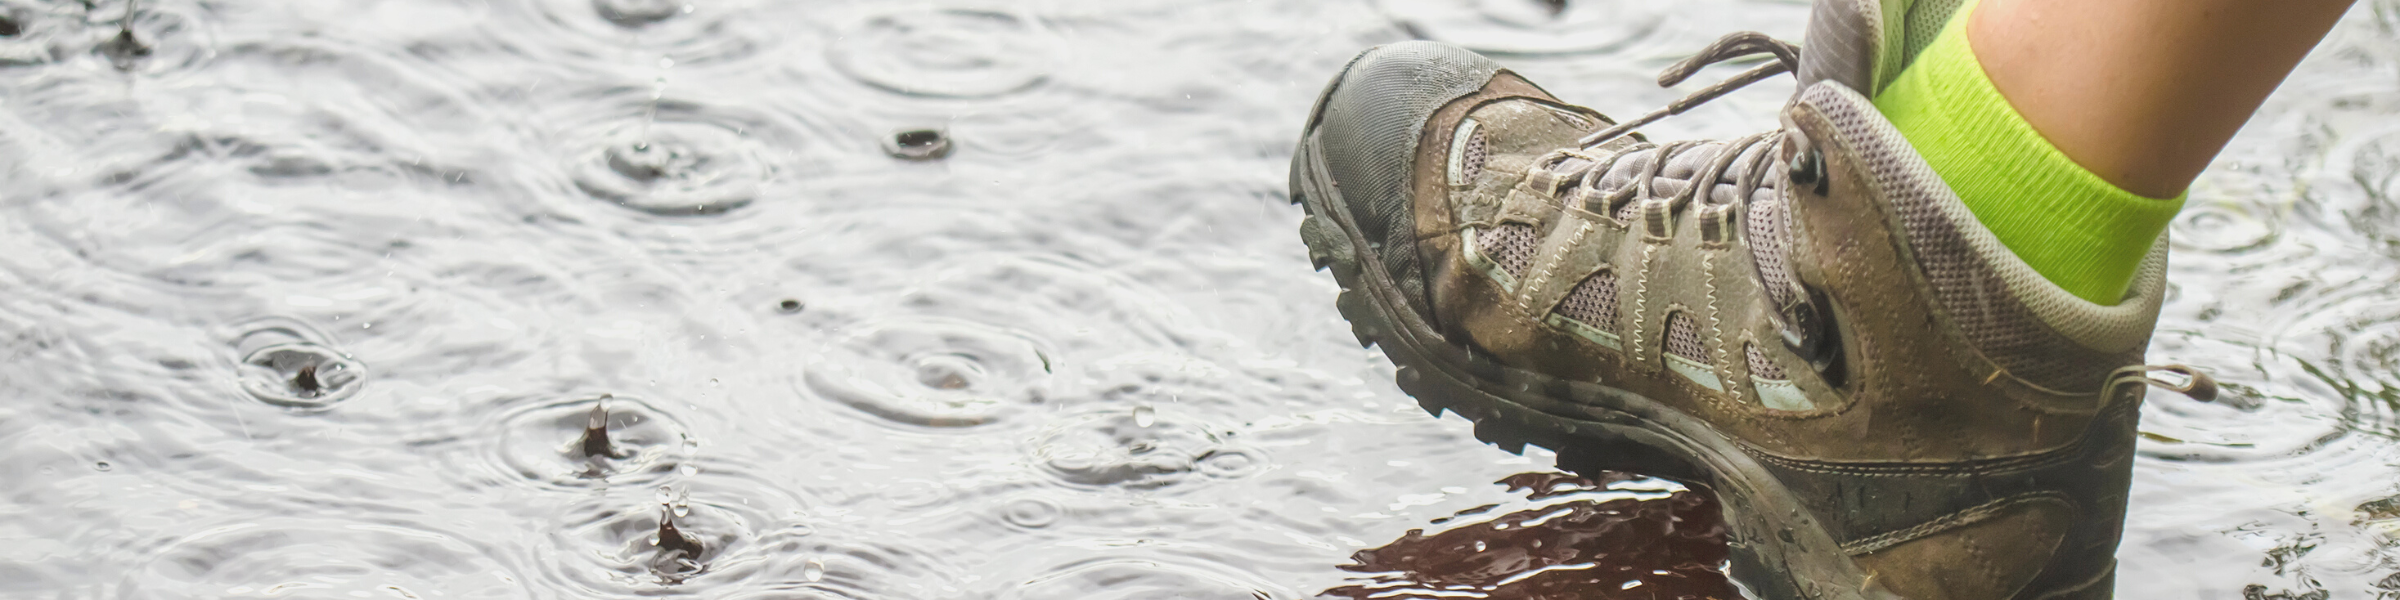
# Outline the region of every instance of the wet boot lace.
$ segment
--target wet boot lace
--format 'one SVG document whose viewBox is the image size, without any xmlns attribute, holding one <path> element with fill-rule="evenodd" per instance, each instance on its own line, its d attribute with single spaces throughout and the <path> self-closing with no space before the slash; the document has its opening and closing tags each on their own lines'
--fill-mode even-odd
<svg viewBox="0 0 2400 600">
<path fill-rule="evenodd" d="M 1773 59 L 1651 112 L 1579 139 L 1575 147 L 1556 151 L 1536 161 L 1528 176 L 1537 188 L 1544 187 L 1566 204 L 1629 222 L 1638 220 L 1646 236 L 1659 240 L 1672 235 L 1677 214 L 1697 212 L 1705 242 L 1732 242 L 1754 194 L 1768 185 L 1769 161 L 1778 158 L 1785 135 L 1773 130 L 1722 143 L 1680 142 L 1658 145 L 1633 134 L 1637 128 L 1687 111 L 1755 83 L 1798 69 L 1798 47 L 1754 31 L 1725 35 L 1698 54 L 1669 66 L 1657 80 L 1663 88 L 1680 84 L 1710 64 L 1766 54 Z M 1785 344 L 1822 373 L 1828 370 L 1835 354 L 1817 332 L 1825 330 L 1811 296 L 1789 276 L 1771 276 L 1763 270 L 1758 277 L 1776 307 Z M 1761 254 L 1759 264 L 1785 265 L 1781 239 L 1762 247 L 1753 239 L 1752 250 Z M 1714 193 L 1730 170 L 1738 174 L 1729 200 Z M 1632 134 L 1634 143 L 1603 152 L 1601 146 Z M 1661 179 L 1680 179 L 1680 188 L 1662 196 Z M 1692 169 L 1687 177 L 1667 177 L 1668 170 L 1679 165 Z M 1709 155 L 1685 157 L 1692 152 L 1713 152 Z M 1630 173 L 1617 168 L 1628 160 Z"/>
<path fill-rule="evenodd" d="M 1544 178 L 1566 192 L 1562 199 L 1598 213 L 1625 218 L 1640 214 L 1650 236 L 1670 236 L 1673 216 L 1686 211 L 1698 199 L 1710 217 L 1734 217 L 1753 193 L 1766 184 L 1764 162 L 1776 156 L 1775 147 L 1783 137 L 1775 132 L 1760 133 L 1718 145 L 1682 141 L 1661 146 L 1645 140 L 1606 155 L 1591 152 L 1603 144 L 1632 133 L 1636 128 L 1679 114 L 1757 82 L 1798 68 L 1798 47 L 1756 32 L 1738 32 L 1721 38 L 1699 54 L 1672 65 L 1658 77 L 1662 87 L 1680 84 L 1703 68 L 1721 62 L 1764 54 L 1774 59 L 1647 114 L 1617 124 L 1578 140 L 1576 148 L 1558 151 L 1538 162 L 1533 176 Z M 1681 154 L 1708 148 L 1716 153 L 1687 178 L 1676 193 L 1660 198 L 1658 182 Z M 1603 189 L 1605 176 L 1621 161 L 1649 157 L 1648 165 L 1626 184 Z M 1752 163 L 1744 165 L 1731 202 L 1710 202 L 1712 190 L 1745 155 Z M 1731 234 L 1712 228 L 1704 228 L 1704 235 Z M 1752 148 L 1767 144 L 1767 151 L 1752 153 Z"/>
<path fill-rule="evenodd" d="M 1676 115 L 1763 80 L 1799 69 L 1799 48 L 1756 31 L 1727 34 L 1696 55 L 1671 65 L 1657 78 L 1660 87 L 1676 86 L 1710 65 L 1764 54 L 1773 59 L 1648 113 L 1579 139 L 1575 149 L 1559 151 L 1537 162 L 1533 176 L 1552 181 L 1552 190 L 1567 189 L 1561 201 L 1622 220 L 1638 215 L 1646 235 L 1662 239 L 1672 234 L 1673 218 L 1699 200 L 1702 235 L 1710 242 L 1731 241 L 1754 193 L 1766 184 L 1767 162 L 1777 157 L 1786 138 L 1780 131 L 1764 132 L 1724 143 L 1671 197 L 1659 198 L 1657 182 L 1680 154 L 1709 146 L 1700 142 L 1678 142 L 1660 145 L 1643 140 L 1602 157 L 1592 151 L 1643 126 Z M 1828 374 L 1839 352 L 1823 332 L 1830 330 L 1819 305 L 1825 301 L 1787 276 L 1770 278 L 1765 272 L 1768 256 L 1760 255 L 1758 279 L 1777 309 L 1785 344 L 1819 372 Z M 2109 395 L 2127 385 L 2146 385 L 2177 392 L 2197 400 L 2213 402 L 2219 388 L 2209 376 L 2187 365 L 2132 365 L 2113 372 L 2102 388 Z M 1816 184 L 1824 194 L 1822 171 L 1822 160 L 1804 151 L 1788 171 L 1795 183 Z M 1650 163 L 1630 181 L 1604 190 L 1604 178 L 1618 162 L 1638 158 L 1648 153 Z M 1730 202 L 1715 202 L 1712 192 L 1743 156 L 1751 157 L 1736 182 Z M 1788 240 L 1748 240 L 1754 252 L 1788 253 Z M 1788 265 L 1788 256 L 1773 256 L 1779 265 Z M 1766 144 L 1764 151 L 1752 153 L 1751 149 Z"/>
</svg>

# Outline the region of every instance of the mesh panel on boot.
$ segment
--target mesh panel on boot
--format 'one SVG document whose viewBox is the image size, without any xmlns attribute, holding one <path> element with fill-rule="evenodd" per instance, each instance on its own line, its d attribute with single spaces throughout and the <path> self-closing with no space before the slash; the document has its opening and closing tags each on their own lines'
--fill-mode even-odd
<svg viewBox="0 0 2400 600">
<path fill-rule="evenodd" d="M 1693 319 L 1686 313 L 1679 311 L 1670 314 L 1666 322 L 1666 351 L 1671 354 L 1704 364 L 1709 362 L 1706 357 L 1704 346 Z"/>
<path fill-rule="evenodd" d="M 1788 376 L 1780 367 L 1769 361 L 1766 357 L 1755 345 L 1745 344 L 1747 359 L 1750 372 L 1754 379 L 1787 380 Z"/>
<path fill-rule="evenodd" d="M 1903 66 L 1913 63 L 1914 58 L 1922 52 L 1944 28 L 1965 0 L 1918 0 L 1907 10 L 1905 30 Z"/>
<path fill-rule="evenodd" d="M 1792 302 L 1793 275 L 1788 262 L 1785 201 L 1778 199 L 1769 202 L 1749 205 L 1746 217 L 1745 235 L 1764 286 L 1773 304 L 1778 307 L 1787 306 Z"/>
<path fill-rule="evenodd" d="M 1559 315 L 1603 330 L 1612 331 L 1618 314 L 1616 277 L 1613 272 L 1603 271 L 1594 274 L 1578 284 L 1553 312 Z"/>
<path fill-rule="evenodd" d="M 1538 243 L 1533 226 L 1525 224 L 1507 223 L 1476 235 L 1478 252 L 1491 260 L 1505 272 L 1521 278 L 1533 259 Z"/>
<path fill-rule="evenodd" d="M 1835 129 L 1855 137 L 1856 159 L 1865 166 L 1900 217 L 1905 238 L 1937 302 L 1979 352 L 2013 376 L 2048 389 L 2084 394 L 2099 388 L 2111 370 L 2140 361 L 2151 326 L 2155 323 L 2161 264 L 2146 263 L 2123 307 L 2100 307 L 2072 299 L 2060 289 L 2048 294 L 2022 295 L 2017 291 L 2039 287 L 2028 279 L 2039 278 L 1987 233 L 1971 237 L 1966 228 L 1981 228 L 1936 176 L 1864 98 L 1827 88 L 1811 88 L 1801 100 L 1821 109 Z M 2137 339 L 2125 352 L 2100 352 L 2069 338 L 2062 329 L 2093 339 Z"/>
<path fill-rule="evenodd" d="M 1463 152 L 1460 163 L 1462 180 L 1466 182 L 1473 182 L 1482 172 L 1488 157 L 1488 142 L 1482 131 L 1478 130 L 1471 135 Z"/>
</svg>

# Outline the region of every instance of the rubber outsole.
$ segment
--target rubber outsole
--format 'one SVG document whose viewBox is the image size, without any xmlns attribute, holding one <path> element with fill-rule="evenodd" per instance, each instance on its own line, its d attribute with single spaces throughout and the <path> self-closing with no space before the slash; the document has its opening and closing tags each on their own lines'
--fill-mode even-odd
<svg viewBox="0 0 2400 600">
<path fill-rule="evenodd" d="M 1431 415 L 1454 412 L 1473 421 L 1476 438 L 1516 454 L 1529 444 L 1557 451 L 1561 468 L 1586 472 L 1595 469 L 1641 472 L 1710 488 L 1725 506 L 1733 575 L 1753 591 L 1769 598 L 1841 599 L 1896 598 L 1861 572 L 1796 498 L 1735 444 L 1698 419 L 1632 393 L 1590 382 L 1569 381 L 1506 366 L 1468 346 L 1448 343 L 1413 311 L 1373 255 L 1376 250 L 1351 220 L 1325 167 L 1317 134 L 1318 116 L 1313 114 L 1292 164 L 1291 199 L 1308 213 L 1299 227 L 1313 265 L 1332 273 L 1341 289 L 1336 305 L 1362 347 L 1381 346 L 1397 368 L 1395 382 Z"/>
</svg>

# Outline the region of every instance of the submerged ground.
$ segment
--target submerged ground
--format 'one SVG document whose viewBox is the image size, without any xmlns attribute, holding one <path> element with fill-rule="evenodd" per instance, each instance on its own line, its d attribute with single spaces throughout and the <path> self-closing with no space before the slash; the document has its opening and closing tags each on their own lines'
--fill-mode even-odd
<svg viewBox="0 0 2400 600">
<path fill-rule="evenodd" d="M 1796 2 L 1573 0 L 1559 12 L 1536 0 L 1040 0 L 1024 2 L 509 0 L 0 2 L 0 501 L 0 598 L 333 597 L 1152 598 L 1721 596 L 1707 498 L 1649 479 L 1562 480 L 1538 450 L 1520 458 L 1473 441 L 1463 420 L 1428 418 L 1390 384 L 1385 360 L 1356 346 L 1332 307 L 1332 279 L 1309 269 L 1282 186 L 1292 140 L 1319 85 L 1359 48 L 1418 36 L 1487 50 L 1563 97 L 1618 115 L 1648 110 L 1686 92 L 1653 88 L 1654 71 L 1734 29 L 1798 38 L 1807 6 Z M 2152 395 L 2119 578 L 2121 598 L 2400 598 L 2400 0 L 2364 0 L 2200 183 L 2174 228 L 2174 287 L 2151 361 L 2199 364 L 2229 385 L 2216 404 Z M 1653 129 L 1653 137 L 1738 135 L 1769 127 L 1783 90 L 1762 86 Z M 942 129 L 947 157 L 910 162 L 886 152 L 896 130 Z"/>
</svg>

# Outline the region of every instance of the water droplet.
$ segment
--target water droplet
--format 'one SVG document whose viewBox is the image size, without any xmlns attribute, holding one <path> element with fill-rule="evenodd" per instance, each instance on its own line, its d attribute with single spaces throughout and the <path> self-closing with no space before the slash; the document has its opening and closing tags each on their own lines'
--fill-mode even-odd
<svg viewBox="0 0 2400 600">
<path fill-rule="evenodd" d="M 783 313 L 788 314 L 796 314 L 804 310 L 805 304 L 799 300 L 795 299 L 784 299 L 778 305 L 778 310 Z"/>
<path fill-rule="evenodd" d="M 807 581 L 813 583 L 822 581 L 825 574 L 825 568 L 821 558 L 810 558 L 804 566 L 802 576 Z"/>
<path fill-rule="evenodd" d="M 809 391 L 887 421 L 909 425 L 946 428 L 974 427 L 1000 422 L 1040 401 L 1047 392 L 1035 342 L 1000 328 L 961 322 L 935 321 L 874 326 L 837 344 L 834 353 L 818 363 L 822 367 L 803 370 L 803 380 Z"/>
<path fill-rule="evenodd" d="M 1003 509 L 1003 519 L 1011 524 L 1028 528 L 1040 528 L 1049 526 L 1056 522 L 1063 510 L 1058 504 L 1044 499 L 1034 498 L 1022 498 L 1009 502 Z"/>
<path fill-rule="evenodd" d="M 684 533 L 678 528 L 676 518 L 688 517 L 688 510 L 662 511 L 658 524 L 657 538 L 654 542 L 663 558 L 671 554 L 680 554 L 681 558 L 696 559 L 703 553 L 704 547 L 697 537 Z"/>
<path fill-rule="evenodd" d="M 1474 542 L 1473 546 L 1475 552 L 1483 552 L 1487 550 L 1487 543 L 1481 540 L 1479 540 Z"/>
<path fill-rule="evenodd" d="M 110 471 L 114 468 L 109 462 L 103 461 L 95 462 L 94 468 L 99 471 Z"/>
<path fill-rule="evenodd" d="M 608 434 L 608 422 L 607 401 L 611 396 L 604 395 L 596 401 L 588 414 L 583 435 L 578 445 L 581 452 L 586 458 L 623 458 L 612 446 Z"/>
<path fill-rule="evenodd" d="M 236 344 L 246 352 L 242 361 L 241 386 L 251 395 L 270 404 L 296 408 L 324 408 L 354 395 L 365 383 L 365 369 L 363 365 L 324 345 L 322 336 L 296 323 L 276 323 L 251 331 Z"/>
<path fill-rule="evenodd" d="M 142 59 L 149 57 L 153 52 L 153 48 L 139 39 L 132 28 L 130 18 L 125 25 L 116 36 L 99 45 L 96 50 L 110 61 L 113 66 L 122 71 L 129 71 L 138 66 Z"/>
<path fill-rule="evenodd" d="M 630 29 L 642 27 L 668 19 L 682 13 L 689 7 L 676 0 L 595 0 L 593 4 L 595 9 L 602 18 L 618 26 Z"/>
<path fill-rule="evenodd" d="M 1133 416 L 1136 424 L 1141 427 L 1148 428 L 1155 424 L 1156 420 L 1156 412 L 1154 408 L 1148 405 L 1142 405 L 1136 407 L 1133 412 Z"/>
<path fill-rule="evenodd" d="M 715 111 L 687 106 L 676 108 L 660 106 L 644 122 L 623 124 L 596 141 L 598 147 L 583 156 L 575 166 L 574 183 L 582 192 L 602 201 L 660 216 L 698 216 L 719 214 L 745 207 L 758 197 L 763 186 L 775 180 L 777 169 L 762 156 L 762 147 L 745 133 L 745 123 L 720 123 Z"/>
<path fill-rule="evenodd" d="M 953 143 L 946 131 L 940 129 L 925 128 L 921 129 L 907 129 L 896 131 L 885 141 L 884 150 L 893 157 L 918 161 L 934 160 L 946 157 L 953 148 Z"/>
</svg>

